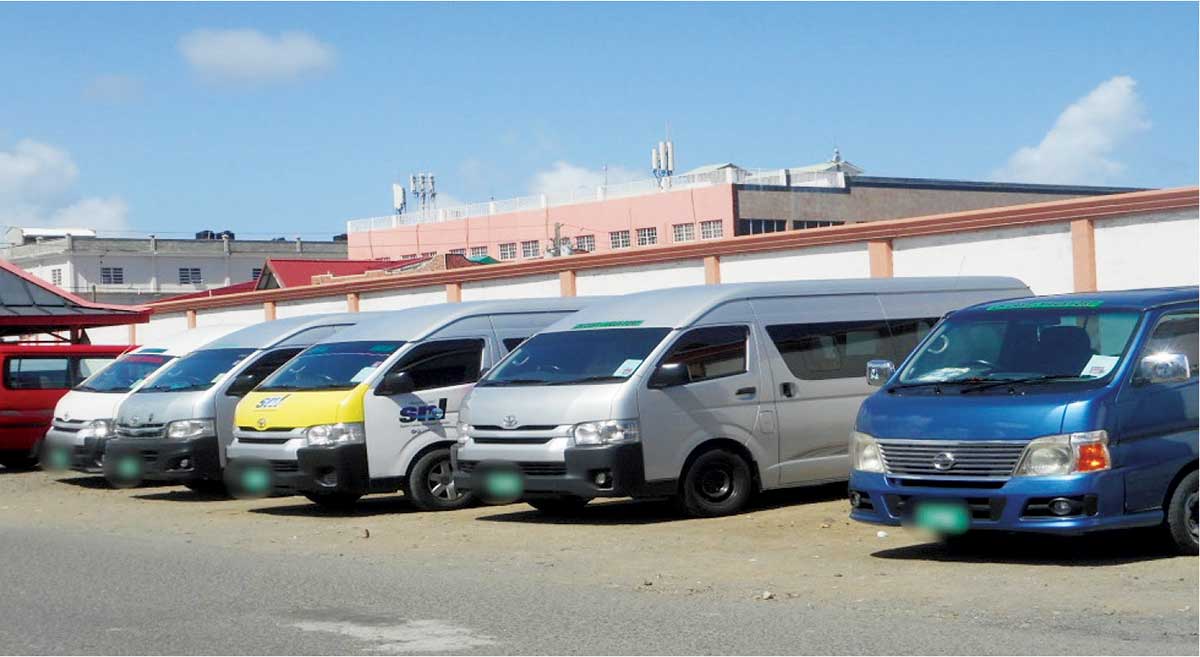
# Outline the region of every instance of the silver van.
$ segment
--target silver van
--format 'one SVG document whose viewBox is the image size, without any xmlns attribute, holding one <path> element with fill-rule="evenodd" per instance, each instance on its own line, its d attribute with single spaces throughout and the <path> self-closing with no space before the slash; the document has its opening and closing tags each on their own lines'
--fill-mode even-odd
<svg viewBox="0 0 1200 657">
<path fill-rule="evenodd" d="M 440 304 L 382 313 L 378 318 L 347 329 L 311 347 L 264 381 L 238 404 L 226 480 L 229 489 L 241 498 L 300 493 L 320 505 L 345 506 L 367 493 L 404 492 L 418 508 L 434 510 L 460 508 L 473 500 L 454 488 L 448 450 L 457 438 L 458 412 L 461 401 L 484 371 L 528 337 L 598 299 L 554 298 Z"/>
<path fill-rule="evenodd" d="M 358 322 L 370 319 L 373 313 L 336 313 L 267 321 L 232 332 L 187 355 L 149 379 L 119 406 L 115 424 L 115 438 L 107 441 L 103 466 L 106 479 L 114 486 L 129 487 L 146 480 L 178 482 L 194 490 L 220 491 L 226 446 L 232 441 L 233 413 L 239 399 L 263 379 L 308 346 Z"/>
<path fill-rule="evenodd" d="M 946 312 L 983 301 L 1029 295 L 1021 280 L 997 277 L 962 277 L 805 281 L 685 287 L 632 294 L 591 306 L 543 331 L 513 351 L 479 382 L 461 408 L 463 430 L 453 455 L 455 485 L 498 501 L 522 498 L 540 510 L 557 514 L 579 508 L 595 497 L 674 497 L 689 515 L 712 516 L 738 512 L 755 491 L 844 480 L 849 476 L 848 437 L 859 403 L 872 391 L 862 376 L 868 360 L 887 359 L 899 362 Z"/>
</svg>

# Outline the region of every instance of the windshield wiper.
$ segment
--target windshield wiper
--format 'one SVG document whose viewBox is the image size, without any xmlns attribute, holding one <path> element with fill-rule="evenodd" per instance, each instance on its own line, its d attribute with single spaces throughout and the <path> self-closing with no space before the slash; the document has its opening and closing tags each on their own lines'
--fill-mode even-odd
<svg viewBox="0 0 1200 657">
<path fill-rule="evenodd" d="M 598 375 L 596 376 L 591 376 L 578 379 L 561 381 L 556 381 L 546 384 L 554 386 L 604 382 L 623 381 L 627 378 L 613 375 Z"/>
<path fill-rule="evenodd" d="M 182 392 L 200 390 L 204 390 L 211 386 L 211 383 L 198 383 L 181 386 L 157 386 L 144 389 L 147 392 Z"/>
<path fill-rule="evenodd" d="M 1069 379 L 1079 379 L 1079 375 L 1067 374 L 1056 374 L 1010 379 L 984 379 L 976 385 L 962 389 L 961 394 L 967 394 L 1003 386 L 1008 385 L 1010 386 L 1053 381 Z"/>
<path fill-rule="evenodd" d="M 524 385 L 537 385 L 549 383 L 548 381 L 543 379 L 511 379 L 509 380 L 499 380 L 485 381 L 480 384 L 478 384 L 486 387 L 495 386 Z"/>
</svg>

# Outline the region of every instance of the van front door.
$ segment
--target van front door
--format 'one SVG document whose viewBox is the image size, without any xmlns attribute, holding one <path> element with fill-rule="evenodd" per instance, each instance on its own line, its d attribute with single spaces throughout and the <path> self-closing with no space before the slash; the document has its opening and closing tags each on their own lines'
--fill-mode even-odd
<svg viewBox="0 0 1200 657">
<path fill-rule="evenodd" d="M 416 346 L 401 356 L 367 394 L 364 400 L 365 425 L 369 475 L 373 480 L 406 476 L 411 457 L 425 445 L 456 440 L 459 409 L 464 398 L 479 377 L 482 370 L 490 365 L 485 337 L 473 337 L 428 341 Z M 405 373 L 413 390 L 394 394 L 376 394 L 380 383 L 387 380 L 392 373 Z"/>
</svg>

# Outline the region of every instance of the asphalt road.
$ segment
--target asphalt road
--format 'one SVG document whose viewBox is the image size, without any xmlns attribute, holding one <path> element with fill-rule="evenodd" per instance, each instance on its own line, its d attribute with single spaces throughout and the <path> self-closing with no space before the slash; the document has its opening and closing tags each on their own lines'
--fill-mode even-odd
<svg viewBox="0 0 1200 657">
<path fill-rule="evenodd" d="M 676 596 L 601 587 L 581 587 L 537 576 L 536 564 L 474 561 L 448 556 L 443 564 L 395 555 L 312 555 L 201 544 L 181 535 L 133 536 L 121 533 L 43 528 L 31 517 L 28 526 L 0 522 L 0 651 L 11 654 L 86 653 L 118 654 L 547 653 L 651 654 L 672 653 L 944 653 L 1197 654 L 1195 613 L 1166 619 L 1072 614 L 995 615 L 967 608 L 934 617 L 912 607 L 902 591 L 895 591 L 890 603 L 807 605 L 803 595 L 771 600 Z"/>
</svg>

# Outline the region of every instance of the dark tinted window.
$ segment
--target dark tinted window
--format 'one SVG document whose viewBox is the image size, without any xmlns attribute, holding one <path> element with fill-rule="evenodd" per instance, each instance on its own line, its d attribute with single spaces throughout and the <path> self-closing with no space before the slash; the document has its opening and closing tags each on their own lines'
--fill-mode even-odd
<svg viewBox="0 0 1200 657">
<path fill-rule="evenodd" d="M 789 369 L 798 378 L 808 380 L 821 380 L 841 378 L 854 378 L 863 376 L 867 362 L 873 359 L 884 359 L 898 362 L 904 359 L 929 332 L 937 321 L 936 317 L 887 321 L 881 320 L 767 326 L 767 331 Z"/>
<path fill-rule="evenodd" d="M 257 391 L 283 391 L 351 389 L 367 380 L 404 343 L 399 341 L 348 341 L 313 345 L 266 377 L 258 387 Z"/>
<path fill-rule="evenodd" d="M 244 358 L 252 354 L 256 350 L 248 348 L 228 348 L 226 349 L 208 349 L 192 352 L 173 363 L 145 386 L 137 390 L 138 394 L 148 392 L 182 392 L 208 389 L 222 376 Z"/>
<path fill-rule="evenodd" d="M 507 338 L 503 339 L 503 344 L 505 348 L 506 352 L 510 352 L 516 348 L 526 340 L 529 338 L 525 337 L 518 337 L 516 338 Z"/>
<path fill-rule="evenodd" d="M 260 382 L 303 350 L 300 346 L 291 348 L 279 349 L 263 355 L 239 374 L 236 380 L 226 391 L 227 396 L 242 397 L 249 392 Z"/>
<path fill-rule="evenodd" d="M 64 389 L 71 386 L 70 361 L 67 357 L 24 357 L 14 356 L 7 359 L 5 367 L 5 387 L 15 390 Z"/>
<path fill-rule="evenodd" d="M 624 381 L 636 371 L 646 357 L 670 331 L 666 328 L 612 328 L 562 331 L 538 334 L 522 343 L 494 368 L 480 386 L 600 384 Z"/>
<path fill-rule="evenodd" d="M 134 353 L 125 356 L 81 383 L 74 389 L 92 392 L 127 392 L 135 385 L 152 374 L 174 357 L 159 353 Z"/>
<path fill-rule="evenodd" d="M 925 338 L 936 324 L 938 320 L 937 318 L 923 318 L 921 319 L 889 320 L 888 324 L 892 335 L 892 349 L 895 363 L 898 364 L 914 350 L 921 340 Z"/>
<path fill-rule="evenodd" d="M 671 365 L 681 365 L 685 367 L 691 383 L 747 372 L 747 342 L 748 328 L 743 326 L 725 326 L 693 329 L 682 335 L 659 364 L 660 368 Z"/>
<path fill-rule="evenodd" d="M 477 381 L 480 374 L 484 344 L 484 340 L 472 339 L 429 342 L 419 345 L 407 354 L 392 368 L 393 372 L 406 372 L 412 380 L 416 391 L 473 383 Z"/>
<path fill-rule="evenodd" d="M 1196 311 L 1187 311 L 1167 314 L 1160 319 L 1144 349 L 1142 356 L 1163 352 L 1187 355 L 1192 376 L 1196 376 L 1200 366 L 1200 322 Z"/>
</svg>

